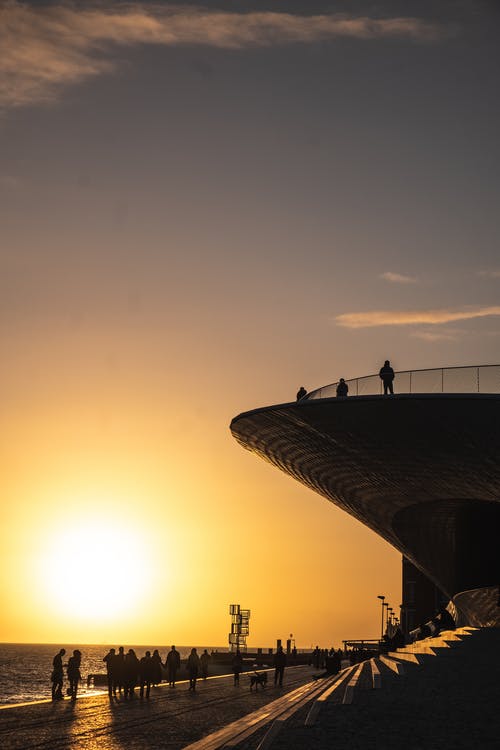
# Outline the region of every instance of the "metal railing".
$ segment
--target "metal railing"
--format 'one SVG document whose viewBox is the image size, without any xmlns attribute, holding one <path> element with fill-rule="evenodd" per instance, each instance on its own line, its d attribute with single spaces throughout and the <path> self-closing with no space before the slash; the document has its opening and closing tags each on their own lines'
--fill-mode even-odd
<svg viewBox="0 0 500 750">
<path fill-rule="evenodd" d="M 394 387 L 395 393 L 488 393 L 495 394 L 500 393 L 500 365 L 482 365 L 476 366 L 452 367 L 395 372 Z M 377 395 L 383 395 L 383 384 L 378 374 L 374 374 L 362 377 L 346 380 L 349 389 L 348 396 Z M 338 381 L 309 392 L 302 400 L 308 400 L 335 397 Z"/>
</svg>

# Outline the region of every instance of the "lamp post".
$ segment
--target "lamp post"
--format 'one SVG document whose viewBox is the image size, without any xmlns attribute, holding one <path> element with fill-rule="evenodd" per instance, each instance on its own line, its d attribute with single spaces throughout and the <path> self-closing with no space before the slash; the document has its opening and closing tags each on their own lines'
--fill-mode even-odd
<svg viewBox="0 0 500 750">
<path fill-rule="evenodd" d="M 377 598 L 382 601 L 381 602 L 381 639 L 383 638 L 384 622 L 384 606 L 385 596 L 381 595 L 378 595 Z"/>
<path fill-rule="evenodd" d="M 388 602 L 384 602 L 383 605 L 386 609 L 386 632 L 387 630 L 389 618 L 388 609 L 389 611 L 389 606 L 390 606 Z"/>
</svg>

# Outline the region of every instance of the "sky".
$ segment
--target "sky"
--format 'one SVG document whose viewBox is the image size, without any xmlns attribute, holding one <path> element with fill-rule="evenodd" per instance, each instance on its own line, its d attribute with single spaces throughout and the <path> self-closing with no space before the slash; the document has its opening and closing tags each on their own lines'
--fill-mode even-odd
<svg viewBox="0 0 500 750">
<path fill-rule="evenodd" d="M 310 389 L 338 380 L 375 373 L 387 357 L 396 369 L 499 363 L 500 269 L 498 238 L 500 102 L 498 92 L 500 14 L 496 2 L 233 0 L 206 3 L 0 2 L 0 412 L 3 426 L 0 435 L 0 642 L 195 644 L 224 646 L 230 628 L 229 603 L 251 608 L 249 646 L 267 646 L 292 634 L 298 647 L 339 645 L 342 639 L 378 637 L 381 594 L 397 609 L 400 598 L 400 553 L 333 505 L 244 450 L 230 437 L 229 422 L 244 410 L 293 400 L 300 384 Z"/>
</svg>

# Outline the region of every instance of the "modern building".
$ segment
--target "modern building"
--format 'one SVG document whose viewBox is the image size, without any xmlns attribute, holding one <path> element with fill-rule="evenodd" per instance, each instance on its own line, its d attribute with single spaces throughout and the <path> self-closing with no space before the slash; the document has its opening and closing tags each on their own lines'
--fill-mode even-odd
<svg viewBox="0 0 500 750">
<path fill-rule="evenodd" d="M 500 365 L 396 372 L 394 396 L 381 396 L 381 380 L 375 375 L 348 381 L 349 397 L 336 398 L 336 383 L 320 388 L 295 402 L 260 408 L 239 415 L 232 420 L 231 431 L 240 444 L 322 495 L 382 536 L 437 587 L 450 602 L 449 608 L 461 625 L 500 625 L 499 589 L 500 567 Z"/>
</svg>

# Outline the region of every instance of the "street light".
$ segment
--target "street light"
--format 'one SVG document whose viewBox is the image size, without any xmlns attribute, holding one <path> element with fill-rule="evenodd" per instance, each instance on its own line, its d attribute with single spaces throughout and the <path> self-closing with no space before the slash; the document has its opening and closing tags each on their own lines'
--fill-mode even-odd
<svg viewBox="0 0 500 750">
<path fill-rule="evenodd" d="M 378 595 L 377 598 L 381 600 L 381 639 L 383 638 L 384 626 L 384 604 L 385 596 L 381 595 Z"/>
<path fill-rule="evenodd" d="M 384 602 L 383 605 L 386 609 L 386 632 L 387 630 L 387 629 L 389 621 L 389 612 L 388 614 L 389 606 L 390 606 L 388 602 Z"/>
</svg>

